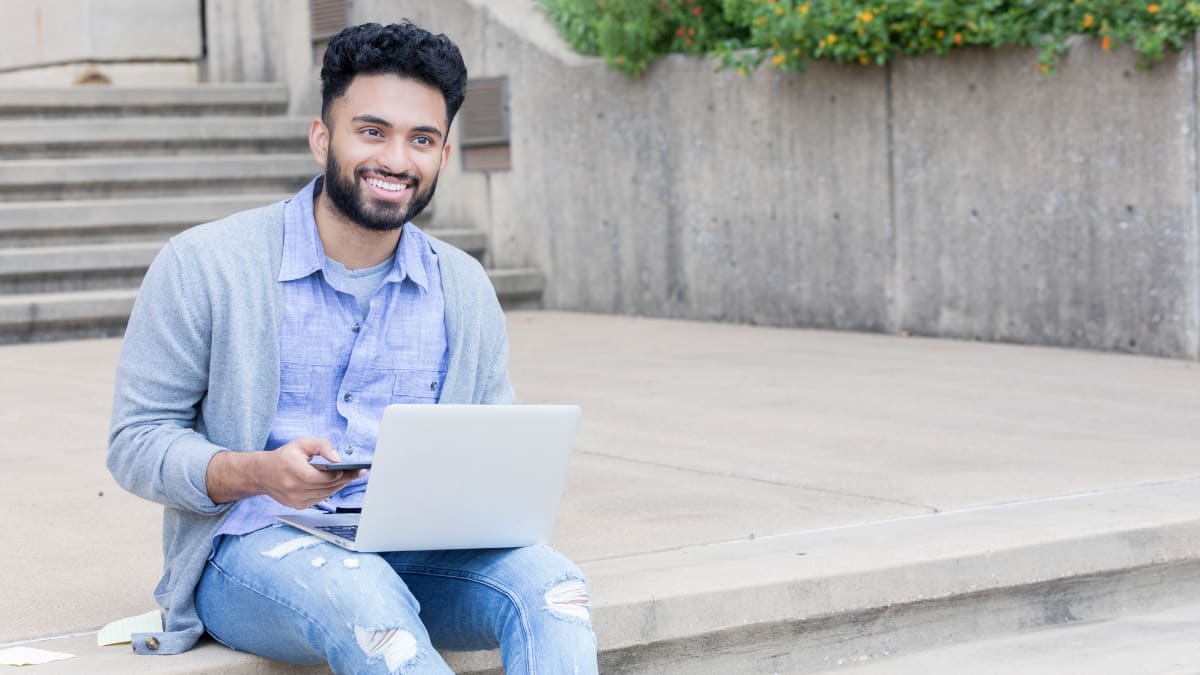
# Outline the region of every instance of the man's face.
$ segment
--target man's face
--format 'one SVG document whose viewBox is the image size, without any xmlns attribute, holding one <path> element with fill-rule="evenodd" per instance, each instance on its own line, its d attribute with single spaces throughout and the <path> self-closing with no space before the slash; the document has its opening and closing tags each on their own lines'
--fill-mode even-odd
<svg viewBox="0 0 1200 675">
<path fill-rule="evenodd" d="M 315 159 L 325 167 L 324 190 L 335 210 L 348 220 L 368 229 L 383 231 L 397 229 L 420 213 L 433 197 L 439 173 L 449 155 L 450 147 L 446 142 L 447 122 L 444 98 L 438 89 L 413 80 L 391 75 L 359 75 L 353 80 L 343 97 L 331 104 L 328 123 L 316 120 L 310 133 L 310 143 Z"/>
</svg>

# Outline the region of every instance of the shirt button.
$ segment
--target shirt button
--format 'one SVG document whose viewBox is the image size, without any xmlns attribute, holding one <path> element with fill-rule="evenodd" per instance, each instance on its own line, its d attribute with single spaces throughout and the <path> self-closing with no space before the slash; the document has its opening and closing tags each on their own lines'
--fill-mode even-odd
<svg viewBox="0 0 1200 675">
<path fill-rule="evenodd" d="M 345 450 L 346 454 L 350 455 L 354 454 L 355 450 L 354 446 L 349 446 L 345 448 Z"/>
<path fill-rule="evenodd" d="M 361 329 L 361 325 L 357 323 L 355 323 L 350 329 L 354 332 L 359 332 Z"/>
<path fill-rule="evenodd" d="M 351 402 L 353 400 L 353 396 L 351 393 L 348 393 L 344 394 L 343 400 L 347 402 Z"/>
<path fill-rule="evenodd" d="M 437 381 L 432 381 L 430 387 L 431 391 L 436 391 L 437 387 Z"/>
<path fill-rule="evenodd" d="M 160 646 L 159 640 L 152 636 L 145 639 L 145 644 L 148 649 L 153 650 L 158 650 Z"/>
</svg>

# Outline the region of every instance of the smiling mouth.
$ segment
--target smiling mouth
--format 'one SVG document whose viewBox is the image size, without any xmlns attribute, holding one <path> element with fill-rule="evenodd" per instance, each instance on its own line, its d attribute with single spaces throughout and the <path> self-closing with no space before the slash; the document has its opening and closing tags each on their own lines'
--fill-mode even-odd
<svg viewBox="0 0 1200 675">
<path fill-rule="evenodd" d="M 372 176 L 366 176 L 365 181 L 370 185 L 381 190 L 392 193 L 400 193 L 411 188 L 410 183 L 406 182 L 391 181 Z"/>
</svg>

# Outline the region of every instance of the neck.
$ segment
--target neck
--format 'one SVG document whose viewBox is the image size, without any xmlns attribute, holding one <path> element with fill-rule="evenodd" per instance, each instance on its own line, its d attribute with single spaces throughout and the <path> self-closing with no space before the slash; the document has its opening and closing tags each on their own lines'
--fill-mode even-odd
<svg viewBox="0 0 1200 675">
<path fill-rule="evenodd" d="M 315 198 L 314 213 L 319 236 L 327 256 L 351 270 L 373 267 L 387 260 L 395 251 L 402 232 L 401 228 L 385 231 L 371 230 L 349 220 L 333 206 L 324 191 Z"/>
</svg>

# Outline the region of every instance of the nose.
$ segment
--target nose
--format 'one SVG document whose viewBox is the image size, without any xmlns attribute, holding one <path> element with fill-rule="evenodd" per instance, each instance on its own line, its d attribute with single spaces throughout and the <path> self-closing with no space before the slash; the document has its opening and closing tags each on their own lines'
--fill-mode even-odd
<svg viewBox="0 0 1200 675">
<path fill-rule="evenodd" d="M 411 150 L 404 138 L 393 138 L 381 147 L 377 160 L 381 169 L 389 173 L 396 174 L 411 173 L 413 166 Z"/>
</svg>

